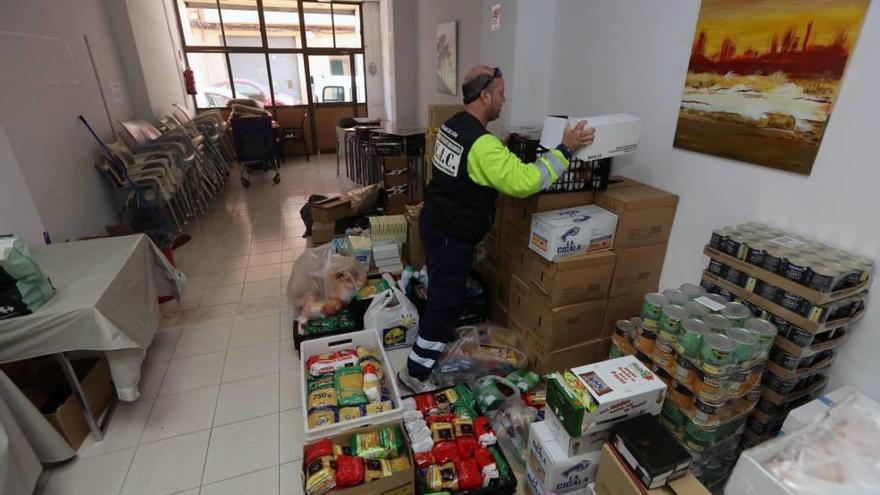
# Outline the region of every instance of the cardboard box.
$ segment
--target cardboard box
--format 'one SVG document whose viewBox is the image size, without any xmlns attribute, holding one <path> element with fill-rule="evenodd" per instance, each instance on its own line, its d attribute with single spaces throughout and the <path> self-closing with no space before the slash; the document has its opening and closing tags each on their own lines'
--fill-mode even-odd
<svg viewBox="0 0 880 495">
<path fill-rule="evenodd" d="M 529 334 L 525 325 L 521 323 L 513 317 L 508 317 L 507 325 L 514 333 L 522 343 L 524 347 L 529 339 Z"/>
<path fill-rule="evenodd" d="M 609 189 L 596 194 L 596 204 L 618 215 L 618 221 L 615 239 L 615 249 L 619 251 L 639 247 L 667 243 L 670 234 L 678 202 L 678 196 L 649 186 L 638 186 Z"/>
<path fill-rule="evenodd" d="M 385 173 L 401 173 L 400 171 L 408 171 L 408 157 L 404 156 L 388 156 L 383 158 L 383 167 Z"/>
<path fill-rule="evenodd" d="M 595 205 L 587 205 L 579 207 L 537 213 L 532 216 L 531 233 L 529 241 L 530 248 L 546 259 L 553 261 L 575 254 L 612 249 L 618 219 L 616 214 Z"/>
<path fill-rule="evenodd" d="M 408 186 L 408 174 L 404 173 L 403 174 L 397 173 L 390 174 L 386 173 L 384 176 L 384 184 L 386 188 Z"/>
<path fill-rule="evenodd" d="M 525 349 L 532 369 L 543 375 L 555 371 L 559 371 L 589 363 L 601 361 L 607 358 L 611 344 L 611 338 L 592 340 L 555 351 L 547 351 L 540 338 L 529 331 Z"/>
<path fill-rule="evenodd" d="M 408 220 L 406 251 L 408 263 L 417 270 L 426 264 L 426 254 L 421 240 L 418 223 L 418 217 L 413 221 Z"/>
<path fill-rule="evenodd" d="M 630 294 L 638 294 L 642 296 L 658 287 L 666 252 L 667 245 L 664 243 L 651 246 L 615 251 L 617 256 L 608 294 L 608 297 L 618 297 Z"/>
<path fill-rule="evenodd" d="M 571 436 L 565 429 L 552 410 L 545 410 L 545 423 L 552 433 L 554 438 L 568 455 L 573 457 L 587 453 L 601 450 L 605 443 L 609 438 L 611 433 L 611 429 L 606 429 L 576 437 Z"/>
<path fill-rule="evenodd" d="M 515 274 L 511 275 L 510 290 L 510 294 L 507 307 L 511 318 L 520 322 L 529 322 L 529 315 L 530 295 L 531 289 L 529 283 L 523 280 Z"/>
<path fill-rule="evenodd" d="M 503 271 L 499 269 L 497 289 L 495 300 L 502 305 L 509 311 L 508 306 L 511 294 L 511 276 L 509 271 Z"/>
<path fill-rule="evenodd" d="M 615 253 L 610 251 L 595 252 L 563 258 L 555 262 L 550 262 L 539 256 L 533 256 L 530 275 L 531 279 L 544 296 L 543 304 L 552 307 L 589 301 L 603 299 L 607 297 L 615 265 Z"/>
<path fill-rule="evenodd" d="M 501 232 L 500 251 L 507 251 L 511 253 L 523 248 L 528 248 L 530 232 L 529 228 L 521 229 L 512 223 L 505 223 L 505 224 Z"/>
<path fill-rule="evenodd" d="M 580 436 L 584 434 L 610 428 L 616 422 L 643 414 L 659 415 L 661 411 L 666 389 L 665 383 L 633 356 L 625 356 L 571 369 L 588 391 L 597 405 L 593 411 L 571 405 L 553 380 L 548 381 L 547 404 L 557 416 L 567 431 L 573 436 Z"/>
<path fill-rule="evenodd" d="M 333 490 L 334 495 L 373 495 L 378 494 L 401 495 L 414 495 L 415 491 L 414 478 L 415 480 L 414 462 L 412 458 L 408 437 L 404 434 L 402 438 L 404 455 L 408 458 L 410 466 L 408 470 L 396 472 L 390 476 L 352 487 Z M 381 425 L 355 427 L 345 433 L 329 437 L 333 444 L 346 446 L 350 445 L 351 438 L 357 434 L 374 432 L 395 423 L 403 433 L 405 430 L 404 425 L 398 422 Z M 304 490 L 306 477 L 310 466 L 303 463 L 300 475 L 302 485 Z M 309 443 L 303 446 L 303 454 L 313 444 Z"/>
<path fill-rule="evenodd" d="M 54 361 L 44 366 L 40 365 L 32 376 L 35 380 L 15 383 L 75 451 L 78 449 L 90 432 L 85 413 L 64 377 L 60 368 Z M 106 359 L 93 359 L 73 360 L 72 364 L 90 408 L 96 417 L 100 417 L 114 396 L 115 392 Z"/>
<path fill-rule="evenodd" d="M 552 492 L 548 493 L 544 492 L 540 483 L 540 479 L 538 477 L 533 471 L 531 467 L 526 466 L 526 476 L 524 481 L 525 487 L 525 493 L 533 495 L 557 495 Z M 592 483 L 585 488 L 578 489 L 564 493 L 563 495 L 594 495 L 590 487 L 594 484 Z"/>
<path fill-rule="evenodd" d="M 427 128 L 438 128 L 446 121 L 458 113 L 465 110 L 464 105 L 458 104 L 432 104 L 428 106 L 428 117 Z"/>
<path fill-rule="evenodd" d="M 314 221 L 323 222 L 333 222 L 340 219 L 346 218 L 352 214 L 351 209 L 351 200 L 347 198 L 335 197 L 320 201 L 312 204 L 312 216 Z"/>
<path fill-rule="evenodd" d="M 543 422 L 535 422 L 530 424 L 529 431 L 528 467 L 534 476 L 529 482 L 530 487 L 537 493 L 566 493 L 571 491 L 587 489 L 588 485 L 595 480 L 599 459 L 601 455 L 601 451 L 595 451 L 572 457 L 558 444 L 548 426 Z"/>
<path fill-rule="evenodd" d="M 516 274 L 522 280 L 528 282 L 532 264 L 538 256 L 525 245 L 514 247 L 508 249 L 506 264 L 508 273 Z"/>
<path fill-rule="evenodd" d="M 657 416 L 641 415 L 618 423 L 613 426 L 611 436 L 614 447 L 644 486 L 650 489 L 660 488 L 669 482 L 686 474 L 692 462 L 691 455 L 667 429 L 660 422 Z"/>
<path fill-rule="evenodd" d="M 610 177 L 607 189 L 613 189 L 625 187 L 642 186 L 646 184 L 627 177 L 616 175 Z"/>
<path fill-rule="evenodd" d="M 815 418 L 826 413 L 832 407 L 842 400 L 849 397 L 857 391 L 854 388 L 847 385 L 835 390 L 790 411 L 787 416 L 782 426 L 782 434 L 789 434 L 807 425 Z"/>
<path fill-rule="evenodd" d="M 693 475 L 689 473 L 682 477 L 672 481 L 663 487 L 652 490 L 646 490 L 625 464 L 611 445 L 607 443 L 602 449 L 594 487 L 596 495 L 711 495 L 710 491 L 705 488 Z M 766 492 L 755 491 L 756 494 L 766 495 Z"/>
<path fill-rule="evenodd" d="M 313 245 L 317 245 L 327 243 L 332 239 L 335 234 L 335 229 L 336 225 L 335 222 L 324 222 L 314 221 L 312 227 L 312 234 L 311 239 Z"/>
<path fill-rule="evenodd" d="M 540 339 L 545 350 L 554 351 L 602 337 L 606 301 L 602 300 L 579 303 L 552 308 L 543 304 L 544 295 L 533 287 L 530 293 L 531 297 L 525 322 L 536 337 Z"/>
<path fill-rule="evenodd" d="M 405 212 L 405 206 L 408 201 L 408 193 L 395 193 L 393 194 L 389 194 L 387 198 L 387 211 L 389 215 L 403 215 Z"/>
<path fill-rule="evenodd" d="M 514 327 L 509 317 L 508 311 L 506 307 L 497 301 L 493 300 L 490 304 L 489 311 L 489 321 L 497 325 Z"/>
<path fill-rule="evenodd" d="M 634 294 L 636 293 L 608 299 L 604 318 L 602 336 L 607 337 L 613 333 L 615 326 L 615 322 L 622 319 L 629 319 L 640 314 L 641 309 L 644 298 L 644 294 Z M 657 291 L 657 285 L 645 291 L 645 293 Z"/>
<path fill-rule="evenodd" d="M 623 113 L 609 115 L 573 118 L 549 117 L 545 119 L 540 142 L 543 147 L 551 149 L 560 144 L 566 126 L 576 125 L 578 121 L 587 120 L 589 125 L 595 129 L 595 137 L 593 143 L 580 149 L 574 154 L 575 158 L 583 160 L 595 160 L 635 153 L 638 147 L 640 134 L 641 118 Z"/>
</svg>

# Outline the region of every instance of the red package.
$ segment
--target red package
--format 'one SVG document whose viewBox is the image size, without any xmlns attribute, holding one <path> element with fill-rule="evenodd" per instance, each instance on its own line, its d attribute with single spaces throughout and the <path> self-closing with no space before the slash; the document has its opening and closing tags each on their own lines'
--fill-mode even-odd
<svg viewBox="0 0 880 495">
<path fill-rule="evenodd" d="M 413 455 L 414 461 L 417 467 L 422 468 L 426 468 L 432 465 L 436 464 L 433 456 L 431 452 L 415 453 Z"/>
<path fill-rule="evenodd" d="M 443 464 L 452 461 L 457 461 L 461 458 L 455 441 L 448 440 L 444 441 L 436 442 L 432 450 L 432 454 L 436 464 Z"/>
<path fill-rule="evenodd" d="M 455 439 L 456 444 L 460 455 L 462 459 L 470 459 L 474 457 L 475 451 L 478 447 L 478 442 L 474 437 L 470 436 L 463 436 Z"/>
<path fill-rule="evenodd" d="M 487 448 L 479 447 L 475 450 L 474 458 L 481 469 L 488 465 L 495 464 L 495 459 L 491 452 Z"/>
<path fill-rule="evenodd" d="M 425 415 L 437 406 L 435 397 L 434 397 L 433 393 L 426 393 L 420 394 L 414 397 L 416 404 L 417 409 Z"/>
<path fill-rule="evenodd" d="M 336 487 L 339 488 L 361 485 L 364 481 L 365 471 L 364 459 L 356 456 L 341 455 L 336 457 Z"/>
<path fill-rule="evenodd" d="M 481 416 L 474 421 L 474 432 L 476 436 L 480 436 L 486 433 L 490 433 L 494 434 L 494 430 L 493 430 L 489 421 L 487 417 Z"/>
<path fill-rule="evenodd" d="M 315 458 L 326 456 L 332 456 L 334 455 L 332 442 L 328 439 L 324 439 L 305 448 L 304 459 L 306 465 L 310 464 Z"/>
<path fill-rule="evenodd" d="M 426 422 L 429 427 L 435 423 L 447 423 L 452 424 L 455 419 L 455 414 L 437 414 L 435 415 L 429 415 L 425 417 Z"/>
<path fill-rule="evenodd" d="M 460 461 L 455 462 L 456 469 L 458 476 L 460 490 L 469 490 L 483 487 L 482 486 L 482 478 L 481 471 L 475 459 L 465 459 Z"/>
<path fill-rule="evenodd" d="M 358 360 L 357 351 L 348 349 L 338 351 L 319 355 L 313 355 L 307 359 L 307 368 L 311 376 L 315 377 L 327 374 L 334 373 L 336 369 L 342 368 L 348 366 L 353 366 L 357 364 Z"/>
</svg>

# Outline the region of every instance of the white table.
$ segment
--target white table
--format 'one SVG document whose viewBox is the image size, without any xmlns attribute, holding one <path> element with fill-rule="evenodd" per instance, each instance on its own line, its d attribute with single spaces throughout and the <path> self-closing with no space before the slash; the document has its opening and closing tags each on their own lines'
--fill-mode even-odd
<svg viewBox="0 0 880 495">
<path fill-rule="evenodd" d="M 42 356 L 53 355 L 58 359 L 75 394 L 83 406 L 92 431 L 100 440 L 101 434 L 94 415 L 88 408 L 66 354 L 72 351 L 103 351 L 108 361 L 118 398 L 125 401 L 137 400 L 141 363 L 157 329 L 160 316 L 157 296 L 169 294 L 179 298 L 184 284 L 182 278 L 150 240 L 145 235 L 133 235 L 32 247 L 32 256 L 57 289 L 56 294 L 32 314 L 0 321 L 0 363 L 16 361 Z"/>
</svg>

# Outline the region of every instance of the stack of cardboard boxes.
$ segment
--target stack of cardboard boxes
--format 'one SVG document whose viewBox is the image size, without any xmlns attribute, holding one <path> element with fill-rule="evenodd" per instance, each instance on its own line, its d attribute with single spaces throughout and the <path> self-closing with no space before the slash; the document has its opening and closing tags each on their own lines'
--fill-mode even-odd
<svg viewBox="0 0 880 495">
<path fill-rule="evenodd" d="M 678 200 L 676 196 L 626 178 L 613 178 L 608 189 L 597 193 L 591 191 L 537 195 L 527 199 L 502 198 L 496 216 L 496 224 L 487 236 L 487 258 L 480 268 L 483 279 L 488 280 L 493 300 L 490 306 L 490 317 L 494 323 L 508 326 L 517 332 L 525 344 L 531 367 L 541 373 L 598 361 L 607 357 L 614 321 L 638 313 L 644 293 L 657 289 L 669 235 Z M 549 262 L 529 248 L 532 214 L 594 203 L 618 215 L 618 222 L 612 250 L 570 256 Z"/>
</svg>

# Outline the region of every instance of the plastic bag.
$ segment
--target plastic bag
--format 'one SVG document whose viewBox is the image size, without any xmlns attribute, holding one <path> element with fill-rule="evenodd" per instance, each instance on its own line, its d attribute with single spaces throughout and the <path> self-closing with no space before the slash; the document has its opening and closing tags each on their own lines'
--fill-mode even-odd
<svg viewBox="0 0 880 495">
<path fill-rule="evenodd" d="M 419 315 L 416 306 L 394 285 L 389 289 L 373 297 L 373 299 L 364 316 L 364 328 L 377 328 L 383 340 L 383 344 L 386 349 L 392 349 L 412 346 L 415 342 L 418 332 Z"/>
<path fill-rule="evenodd" d="M 358 290 L 366 284 L 367 279 L 366 274 L 352 258 L 332 252 L 330 245 L 324 245 L 319 247 L 305 250 L 295 263 L 288 283 L 287 296 L 292 307 L 294 318 L 302 320 L 320 318 L 335 314 L 351 301 Z"/>
<path fill-rule="evenodd" d="M 504 399 L 501 405 L 492 411 L 486 412 L 494 427 L 496 432 L 498 444 L 511 460 L 518 464 L 521 468 L 525 466 L 527 458 L 529 431 L 530 424 L 536 421 L 543 420 L 543 416 L 534 409 L 525 405 L 519 394 L 511 394 Z"/>
<path fill-rule="evenodd" d="M 29 314 L 41 306 L 55 293 L 55 289 L 33 259 L 26 243 L 17 237 L 13 236 L 2 236 L 0 240 L 0 319 Z"/>
<path fill-rule="evenodd" d="M 473 383 L 481 377 L 489 375 L 505 376 L 517 369 L 524 369 L 527 365 L 527 355 L 521 350 L 524 346 L 516 333 L 510 329 L 489 324 L 461 327 L 457 331 L 457 340 L 447 345 L 434 370 L 433 377 L 438 387 L 449 387 L 459 383 Z"/>
</svg>

